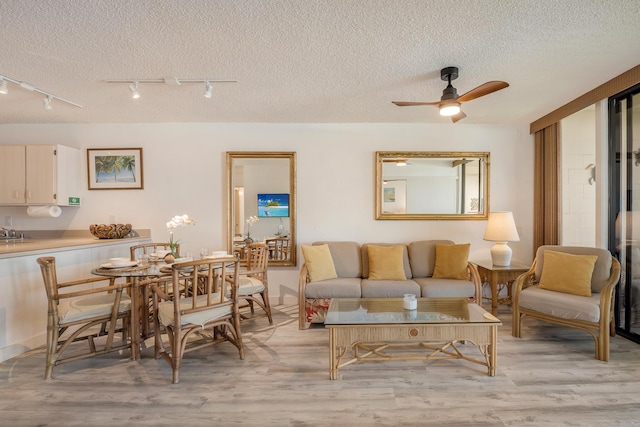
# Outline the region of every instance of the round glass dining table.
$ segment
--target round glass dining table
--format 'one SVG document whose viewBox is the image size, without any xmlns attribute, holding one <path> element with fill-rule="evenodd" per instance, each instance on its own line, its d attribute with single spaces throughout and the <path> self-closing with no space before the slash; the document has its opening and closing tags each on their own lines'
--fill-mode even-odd
<svg viewBox="0 0 640 427">
<path fill-rule="evenodd" d="M 164 262 L 160 264 L 154 263 L 130 267 L 114 268 L 108 268 L 102 267 L 93 269 L 90 273 L 100 276 L 123 278 L 130 280 L 132 285 L 131 294 L 131 324 L 130 328 L 132 344 L 131 349 L 131 358 L 135 360 L 140 359 L 140 352 L 142 341 L 148 337 L 150 332 L 149 319 L 149 306 L 143 302 L 148 300 L 148 285 L 152 281 L 142 279 L 165 276 L 170 278 L 171 272 L 166 269 L 166 265 Z"/>
<path fill-rule="evenodd" d="M 144 302 L 149 301 L 149 285 L 155 281 L 145 279 L 164 277 L 169 281 L 172 276 L 172 267 L 163 261 L 160 262 L 151 262 L 148 264 L 129 266 L 118 268 L 107 268 L 103 266 L 92 270 L 91 273 L 95 275 L 121 278 L 125 278 L 131 281 L 131 302 L 132 306 L 131 313 L 131 338 L 132 342 L 131 351 L 131 358 L 135 360 L 139 359 L 142 342 L 150 336 L 151 329 L 149 320 L 150 316 L 149 304 Z M 224 265 L 230 265 L 234 262 L 225 262 Z M 206 257 L 210 259 L 216 259 L 212 257 Z"/>
</svg>

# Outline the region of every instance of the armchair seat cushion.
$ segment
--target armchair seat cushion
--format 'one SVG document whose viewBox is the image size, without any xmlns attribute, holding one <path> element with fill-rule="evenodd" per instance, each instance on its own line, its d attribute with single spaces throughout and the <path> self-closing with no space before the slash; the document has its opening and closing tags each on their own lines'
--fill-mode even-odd
<svg viewBox="0 0 640 427">
<path fill-rule="evenodd" d="M 105 315 L 110 315 L 114 303 L 115 293 L 109 294 L 101 294 L 73 299 L 62 300 L 58 307 L 59 323 L 68 323 Z M 130 310 L 131 304 L 131 300 L 129 296 L 123 293 L 121 299 L 118 312 L 122 313 Z"/>
<path fill-rule="evenodd" d="M 522 308 L 564 319 L 573 320 L 580 320 L 594 323 L 598 323 L 600 318 L 600 293 L 592 293 L 591 296 L 581 296 L 542 289 L 536 286 L 532 286 L 521 291 L 519 295 L 518 306 Z"/>
<path fill-rule="evenodd" d="M 420 295 L 420 287 L 414 280 L 375 280 L 363 279 L 361 283 L 363 298 L 395 298 L 402 297 L 406 294 L 411 294 Z"/>
<path fill-rule="evenodd" d="M 181 321 L 183 325 L 190 324 L 203 325 L 214 320 L 228 315 L 232 313 L 232 306 L 231 304 L 186 314 L 181 316 Z M 166 301 L 158 304 L 158 314 L 160 322 L 165 326 L 174 325 L 174 305 L 173 301 Z M 187 310 L 192 308 L 192 297 L 180 298 L 180 306 L 181 310 Z M 196 307 L 202 306 L 206 305 L 207 294 L 196 297 Z M 218 294 L 211 294 L 212 298 Z"/>
<path fill-rule="evenodd" d="M 468 280 L 452 279 L 420 278 L 415 278 L 413 279 L 420 287 L 420 296 L 427 298 L 440 298 L 459 297 L 464 294 L 468 297 L 475 297 L 476 288 L 474 283 Z"/>
<path fill-rule="evenodd" d="M 342 298 L 358 298 L 362 297 L 360 284 L 362 280 L 359 278 L 338 278 L 334 279 L 330 279 L 317 282 L 310 282 L 306 284 L 305 291 L 305 297 L 311 299 Z"/>
</svg>

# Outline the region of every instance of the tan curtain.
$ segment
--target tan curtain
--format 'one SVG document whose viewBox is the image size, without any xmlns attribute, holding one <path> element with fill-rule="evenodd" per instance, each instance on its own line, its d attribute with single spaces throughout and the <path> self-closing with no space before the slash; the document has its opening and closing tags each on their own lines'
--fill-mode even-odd
<svg viewBox="0 0 640 427">
<path fill-rule="evenodd" d="M 534 183 L 534 234 L 533 243 L 535 252 L 539 246 L 549 244 L 559 244 L 559 182 L 559 149 L 559 123 L 555 123 L 535 133 L 535 160 Z"/>
</svg>

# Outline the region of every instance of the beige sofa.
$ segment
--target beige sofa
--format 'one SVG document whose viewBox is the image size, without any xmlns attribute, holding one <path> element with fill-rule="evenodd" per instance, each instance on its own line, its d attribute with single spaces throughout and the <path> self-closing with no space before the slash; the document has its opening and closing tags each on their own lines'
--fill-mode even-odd
<svg viewBox="0 0 640 427">
<path fill-rule="evenodd" d="M 402 297 L 406 294 L 414 294 L 420 297 L 462 297 L 473 298 L 477 303 L 481 304 L 481 282 L 476 266 L 462 259 L 463 271 L 464 279 L 433 278 L 436 261 L 436 245 L 454 245 L 451 240 L 423 240 L 404 244 L 393 244 L 393 246 L 402 246 L 402 258 L 405 280 L 374 280 L 370 279 L 369 246 L 392 246 L 392 244 L 376 244 L 371 243 L 361 244 L 354 242 L 315 242 L 312 246 L 327 245 L 331 256 L 337 277 L 324 280 L 311 281 L 307 262 L 302 266 L 299 282 L 299 329 L 306 329 L 310 323 L 323 323 L 331 298 L 385 298 Z M 466 263 L 466 273 L 463 264 Z"/>
</svg>

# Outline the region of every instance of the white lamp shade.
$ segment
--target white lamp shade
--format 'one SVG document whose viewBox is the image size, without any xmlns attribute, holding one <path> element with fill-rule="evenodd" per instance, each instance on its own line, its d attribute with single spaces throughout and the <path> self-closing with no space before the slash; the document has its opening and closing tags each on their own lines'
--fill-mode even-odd
<svg viewBox="0 0 640 427">
<path fill-rule="evenodd" d="M 483 239 L 489 241 L 499 242 L 520 241 L 513 215 L 509 210 L 504 212 L 491 212 L 488 220 L 487 225 Z"/>
</svg>

